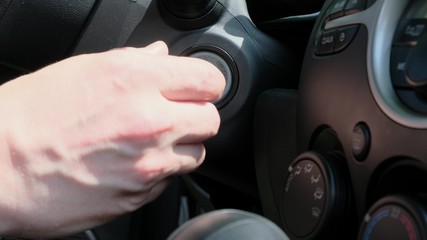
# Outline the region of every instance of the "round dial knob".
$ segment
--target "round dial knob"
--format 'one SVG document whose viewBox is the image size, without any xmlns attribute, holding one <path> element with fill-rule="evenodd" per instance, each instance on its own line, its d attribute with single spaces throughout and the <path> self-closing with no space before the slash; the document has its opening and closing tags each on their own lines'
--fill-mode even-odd
<svg viewBox="0 0 427 240">
<path fill-rule="evenodd" d="M 359 239 L 364 240 L 384 239 L 393 240 L 418 240 L 427 239 L 426 231 L 427 227 L 426 220 L 426 213 L 425 206 L 422 205 L 420 200 L 400 195 L 393 196 L 389 196 L 381 199 L 371 207 L 365 217 L 359 234 Z"/>
<path fill-rule="evenodd" d="M 341 165 L 342 159 L 329 154 L 322 154 L 314 152 L 308 152 L 297 157 L 289 167 L 286 179 L 285 188 L 283 194 L 283 208 L 282 213 L 285 231 L 293 239 L 321 239 L 326 238 L 333 232 L 333 228 L 337 229 L 337 227 L 344 216 L 347 200 L 347 180 L 345 176 L 345 170 Z"/>
<path fill-rule="evenodd" d="M 415 90 L 421 97 L 427 98 L 427 67 L 426 69 L 427 63 L 427 34 L 424 34 L 420 39 L 415 47 L 413 48 L 408 56 L 406 70 L 406 78 L 408 82 Z"/>
</svg>

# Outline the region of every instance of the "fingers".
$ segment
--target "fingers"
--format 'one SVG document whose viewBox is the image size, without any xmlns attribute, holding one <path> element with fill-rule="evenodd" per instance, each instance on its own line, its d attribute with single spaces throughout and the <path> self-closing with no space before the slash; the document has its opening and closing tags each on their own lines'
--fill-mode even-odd
<svg viewBox="0 0 427 240">
<path fill-rule="evenodd" d="M 190 172 L 194 170 L 201 165 L 206 156 L 206 152 L 205 148 L 203 144 L 180 144 L 173 147 L 173 153 L 178 160 L 179 158 L 178 164 L 178 168 L 174 170 L 174 175 L 179 175 L 184 174 Z"/>
<path fill-rule="evenodd" d="M 174 122 L 174 128 L 172 134 L 174 134 L 175 143 L 183 144 L 200 143 L 216 135 L 218 131 L 220 123 L 220 116 L 214 105 L 210 103 L 180 102 L 179 103 L 171 102 L 171 109 L 168 115 Z"/>
<path fill-rule="evenodd" d="M 168 55 L 168 48 L 166 44 L 162 41 L 157 41 L 143 48 L 140 48 L 139 50 L 144 53 L 154 54 L 161 55 Z"/>
<path fill-rule="evenodd" d="M 143 183 L 143 191 L 146 191 L 159 182 L 171 176 L 184 174 L 192 171 L 202 164 L 206 154 L 205 146 L 199 142 L 198 144 L 178 144 L 172 145 L 160 151 L 155 150 L 141 158 L 134 166 L 138 174 L 136 175 L 139 179 L 139 182 Z"/>
<path fill-rule="evenodd" d="M 123 52 L 123 51 L 134 54 L 143 54 L 162 55 L 168 55 L 169 51 L 168 47 L 165 42 L 161 41 L 157 41 L 150 44 L 145 47 L 138 48 L 132 47 L 129 46 L 115 49 L 112 49 L 113 53 L 115 51 Z"/>
<path fill-rule="evenodd" d="M 223 92 L 225 87 L 225 80 L 223 74 L 212 64 L 203 60 L 193 58 L 179 57 L 171 57 L 171 61 L 176 61 L 169 66 L 176 69 L 182 69 L 181 71 L 177 71 L 171 76 L 167 76 L 162 80 L 161 92 L 167 99 L 177 101 L 195 101 L 199 100 L 204 101 L 213 101 L 219 99 Z M 157 41 L 141 49 L 141 52 L 162 55 L 168 55 L 168 46 L 162 41 Z"/>
<path fill-rule="evenodd" d="M 179 175 L 185 174 L 194 170 L 202 164 L 204 159 L 206 155 L 206 151 L 204 146 L 201 142 L 196 144 L 177 144 L 171 147 L 166 150 L 161 154 L 154 156 L 148 161 L 140 162 L 138 168 L 142 171 L 147 171 L 153 173 L 155 173 L 150 176 L 146 174 L 140 176 L 144 179 L 142 179 L 145 184 L 150 187 L 150 184 L 154 184 L 170 176 Z"/>
<path fill-rule="evenodd" d="M 151 202 L 158 198 L 169 185 L 170 181 L 169 179 L 164 179 L 153 186 L 148 193 L 145 194 L 144 200 L 140 206 Z"/>
<path fill-rule="evenodd" d="M 164 179 L 158 181 L 148 188 L 134 193 L 130 194 L 126 200 L 127 201 L 122 201 L 120 202 L 122 207 L 126 212 L 130 212 L 150 202 L 151 202 L 160 196 L 163 191 L 168 187 L 172 179 L 168 178 L 164 178 Z"/>
<path fill-rule="evenodd" d="M 162 80 L 159 87 L 163 96 L 169 100 L 176 101 L 213 101 L 219 99 L 224 91 L 225 83 L 224 75 L 212 64 L 200 59 L 185 57 L 170 57 L 168 64 L 170 65 L 164 69 Z"/>
<path fill-rule="evenodd" d="M 130 49 L 135 59 L 132 60 L 133 63 L 138 63 L 137 71 L 133 73 L 140 78 L 140 83 L 144 84 L 143 79 L 155 81 L 160 91 L 165 98 L 172 101 L 213 101 L 219 99 L 224 91 L 225 81 L 223 74 L 215 66 L 208 62 L 200 59 L 187 57 L 167 56 L 167 46 L 162 42 L 157 42 L 144 48 L 138 49 Z"/>
<path fill-rule="evenodd" d="M 155 83 L 163 96 L 167 99 L 173 101 L 215 101 L 221 97 L 225 87 L 225 80 L 223 75 L 217 67 L 207 61 L 195 58 L 172 56 L 168 55 L 168 46 L 163 42 L 159 41 L 149 45 L 144 48 L 134 48 L 128 47 L 119 49 L 113 53 L 122 55 L 112 55 L 115 64 L 119 63 L 121 70 L 131 77 L 127 79 L 132 81 L 136 79 L 140 85 L 139 89 L 144 89 L 148 82 Z M 135 82 L 131 82 L 134 87 Z"/>
</svg>

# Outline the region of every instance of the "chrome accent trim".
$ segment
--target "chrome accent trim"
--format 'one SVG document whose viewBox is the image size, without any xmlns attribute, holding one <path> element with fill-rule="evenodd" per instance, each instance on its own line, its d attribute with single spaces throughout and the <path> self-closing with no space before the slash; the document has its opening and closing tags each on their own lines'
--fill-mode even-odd
<svg viewBox="0 0 427 240">
<path fill-rule="evenodd" d="M 278 19 L 277 21 L 281 21 L 285 22 L 289 21 L 293 22 L 298 21 L 310 20 L 314 20 L 318 18 L 320 14 L 320 12 L 315 12 L 315 13 L 300 15 L 290 16 Z"/>
<path fill-rule="evenodd" d="M 310 21 L 314 21 L 320 16 L 320 12 L 315 12 L 315 13 L 300 15 L 291 16 L 275 19 L 273 20 L 263 21 L 256 24 L 268 25 L 271 24 L 275 24 L 282 23 L 282 24 L 299 22 Z"/>
<path fill-rule="evenodd" d="M 364 11 L 336 19 L 329 22 L 325 25 L 325 29 L 329 29 L 354 24 L 364 24 L 368 30 L 367 68 L 371 91 L 378 105 L 386 115 L 399 124 L 412 128 L 423 129 L 427 129 L 427 117 L 409 110 L 398 98 L 393 88 L 390 73 L 390 60 L 392 45 L 392 41 L 400 19 L 404 11 L 410 0 L 377 0 L 373 5 Z"/>
</svg>

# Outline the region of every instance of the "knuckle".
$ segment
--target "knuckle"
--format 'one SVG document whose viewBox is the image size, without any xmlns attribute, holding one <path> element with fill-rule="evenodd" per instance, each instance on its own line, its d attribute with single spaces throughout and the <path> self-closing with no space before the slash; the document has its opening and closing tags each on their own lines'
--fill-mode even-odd
<svg viewBox="0 0 427 240">
<path fill-rule="evenodd" d="M 210 136 L 213 136 L 217 134 L 218 133 L 221 121 L 220 115 L 214 104 L 210 103 L 208 103 L 209 113 L 210 111 L 210 116 L 209 118 L 211 122 L 211 129 Z"/>
</svg>

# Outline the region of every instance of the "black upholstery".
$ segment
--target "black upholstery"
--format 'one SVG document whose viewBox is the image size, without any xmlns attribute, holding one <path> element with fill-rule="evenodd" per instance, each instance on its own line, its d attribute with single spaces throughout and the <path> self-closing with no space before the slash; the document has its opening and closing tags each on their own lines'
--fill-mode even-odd
<svg viewBox="0 0 427 240">
<path fill-rule="evenodd" d="M 0 2 L 0 20 L 1 20 L 9 5 L 11 1 L 12 0 L 3 0 L 1 1 Z"/>
<path fill-rule="evenodd" d="M 57 0 L 53 1 L 39 0 L 2 0 L 0 3 L 0 64 L 2 63 L 24 69 L 33 70 L 47 64 L 66 57 L 70 52 L 84 27 L 94 5 L 97 0 Z"/>
</svg>

